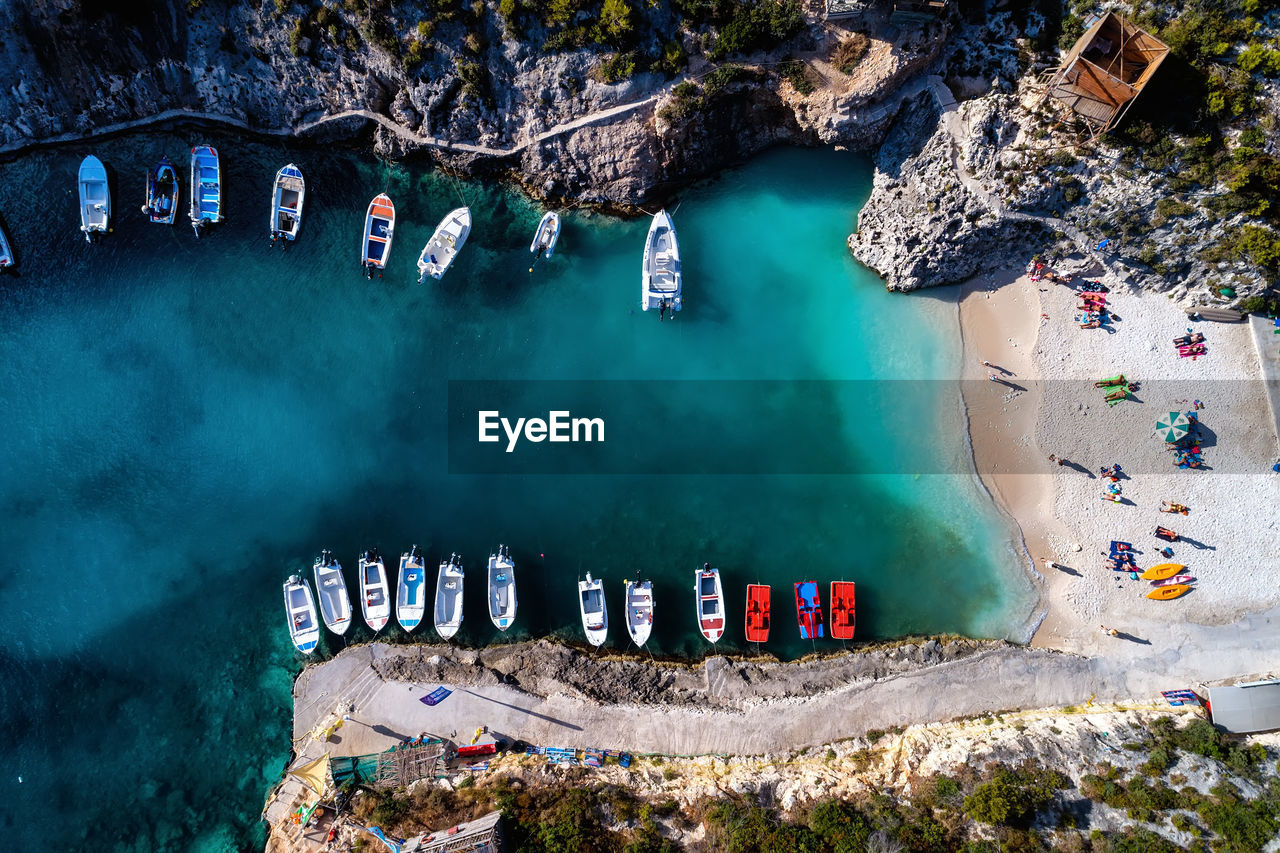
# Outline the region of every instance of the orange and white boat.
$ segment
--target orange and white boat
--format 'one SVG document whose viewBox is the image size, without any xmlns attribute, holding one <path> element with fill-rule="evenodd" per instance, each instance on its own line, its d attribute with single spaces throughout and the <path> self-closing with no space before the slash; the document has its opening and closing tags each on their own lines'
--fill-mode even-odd
<svg viewBox="0 0 1280 853">
<path fill-rule="evenodd" d="M 771 589 L 769 585 L 755 584 L 748 584 L 745 623 L 745 634 L 747 641 L 757 643 L 767 642 L 770 630 L 770 609 Z"/>
<path fill-rule="evenodd" d="M 1141 579 L 1146 580 L 1161 580 L 1169 578 L 1182 572 L 1186 567 L 1180 564 L 1164 563 L 1151 567 L 1140 575 Z"/>
<path fill-rule="evenodd" d="M 843 581 L 832 581 L 830 587 L 830 620 L 831 636 L 836 639 L 846 640 L 853 639 L 855 631 L 855 583 Z"/>
<path fill-rule="evenodd" d="M 369 205 L 364 228 L 362 263 L 368 278 L 372 278 L 374 268 L 380 270 L 385 268 L 392 242 L 395 220 L 395 211 L 392 200 L 383 192 L 375 197 Z"/>
<path fill-rule="evenodd" d="M 1151 599 L 1166 600 L 1176 598 L 1191 590 L 1191 586 L 1187 584 L 1177 584 L 1155 588 L 1145 596 Z"/>
</svg>

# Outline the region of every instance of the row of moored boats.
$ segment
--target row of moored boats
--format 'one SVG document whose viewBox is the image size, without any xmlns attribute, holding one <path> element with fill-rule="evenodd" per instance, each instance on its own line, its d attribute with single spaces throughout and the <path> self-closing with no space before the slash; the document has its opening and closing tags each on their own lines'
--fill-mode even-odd
<svg viewBox="0 0 1280 853">
<path fill-rule="evenodd" d="M 284 597 L 291 638 L 297 650 L 312 653 L 320 639 L 320 620 L 335 634 L 344 635 L 352 624 L 352 611 L 342 566 L 327 550 L 312 565 L 318 605 L 306 580 L 296 574 L 284 583 Z M 420 626 L 426 612 L 426 565 L 420 548 L 416 545 L 401 555 L 394 599 L 394 618 L 407 633 Z M 362 553 L 358 566 L 360 602 L 364 621 L 376 634 L 392 619 L 393 600 L 384 561 L 375 548 Z M 438 566 L 433 612 L 434 628 L 442 639 L 450 640 L 462 625 L 465 574 L 461 558 L 453 553 Z M 515 566 L 506 547 L 501 546 L 489 557 L 487 585 L 488 610 L 491 621 L 502 632 L 514 624 L 517 606 Z M 694 592 L 698 625 L 703 637 L 714 644 L 723 636 L 726 624 L 724 595 L 719 570 L 706 564 L 695 572 Z M 603 581 L 589 574 L 578 582 L 578 603 L 585 637 L 592 646 L 602 646 L 608 638 L 609 623 Z M 652 632 L 654 605 L 652 582 L 638 579 L 624 581 L 625 622 L 629 636 L 638 647 L 644 647 Z M 794 584 L 799 631 L 804 640 L 824 637 L 824 619 L 816 581 L 805 581 Z M 748 584 L 744 634 L 749 642 L 766 643 L 770 633 L 770 585 Z M 853 639 L 855 626 L 855 584 L 836 580 L 831 583 L 830 621 L 832 638 Z"/>
<path fill-rule="evenodd" d="M 642 265 L 642 310 L 658 309 L 661 317 L 682 309 L 682 274 L 678 239 L 670 215 L 663 209 L 654 216 L 647 235 Z M 198 237 L 202 228 L 223 221 L 222 174 L 218 150 L 207 144 L 191 148 L 189 218 Z M 441 279 L 465 244 L 473 225 L 469 206 L 453 209 L 442 219 L 421 252 L 417 263 L 420 284 L 428 278 Z M 81 230 L 90 242 L 111 229 L 112 204 L 107 171 L 101 160 L 90 154 L 80 164 L 78 179 Z M 279 169 L 271 191 L 270 240 L 293 242 L 300 232 L 307 187 L 299 166 L 290 163 Z M 395 234 L 396 210 L 388 194 L 380 193 L 368 205 L 363 231 L 361 263 L 367 277 L 385 268 Z M 166 155 L 146 173 L 146 194 L 142 211 L 153 223 L 173 225 L 180 209 L 181 181 L 177 167 Z M 560 214 L 549 210 L 540 221 L 529 249 L 536 256 L 551 258 L 561 231 Z M 0 228 L 0 271 L 16 263 L 6 234 Z"/>
</svg>

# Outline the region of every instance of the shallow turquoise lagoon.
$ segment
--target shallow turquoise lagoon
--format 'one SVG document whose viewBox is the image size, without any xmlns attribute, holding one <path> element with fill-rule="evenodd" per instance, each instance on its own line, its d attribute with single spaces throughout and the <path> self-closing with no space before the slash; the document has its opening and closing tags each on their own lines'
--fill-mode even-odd
<svg viewBox="0 0 1280 853">
<path fill-rule="evenodd" d="M 954 307 L 945 297 L 890 295 L 849 257 L 843 242 L 870 187 L 870 163 L 851 154 L 781 150 L 690 189 L 672 206 L 684 253 L 686 310 L 672 323 L 638 311 L 638 270 L 646 223 L 568 211 L 556 256 L 529 271 L 528 245 L 542 210 L 514 192 L 350 154 L 213 139 L 225 158 L 227 223 L 197 242 L 188 226 L 154 227 L 140 216 L 143 169 L 164 151 L 181 163 L 193 139 L 148 135 L 94 146 L 115 176 L 116 231 L 92 247 L 79 235 L 73 176 L 86 149 L 58 149 L 0 166 L 0 210 L 17 246 L 21 275 L 0 282 L 0 602 L 0 753 L 5 755 L 3 831 L 14 849 L 55 848 L 230 850 L 261 843 L 258 810 L 289 755 L 290 683 L 300 664 L 287 639 L 279 584 L 327 546 L 344 562 L 351 583 L 359 549 L 377 544 L 391 563 L 413 542 L 430 556 L 460 551 L 470 572 L 461 640 L 478 645 L 497 639 L 484 613 L 483 565 L 490 548 L 506 542 L 516 560 L 521 605 L 514 635 L 580 638 L 574 581 L 587 571 L 604 578 L 615 624 L 609 645 L 623 647 L 621 580 L 640 572 L 656 583 L 655 653 L 701 656 L 709 651 L 693 624 L 692 571 L 707 560 L 723 569 L 731 625 L 719 649 L 741 649 L 744 583 L 774 583 L 774 654 L 806 654 L 789 614 L 793 580 L 856 580 L 859 637 L 884 638 L 929 631 L 1017 637 L 1035 606 L 1010 531 L 973 478 L 954 379 L 959 373 Z M 446 421 L 448 379 L 660 380 L 670 412 L 684 411 L 702 380 L 933 380 L 930 394 L 879 392 L 869 383 L 832 385 L 830 391 L 761 402 L 796 407 L 794 443 L 835 440 L 836 456 L 874 455 L 876 475 L 622 474 L 571 477 L 450 475 Z M 300 241 L 288 251 L 267 248 L 269 184 L 276 168 L 293 160 L 303 168 L 310 192 Z M 465 199 L 476 217 L 472 237 L 444 281 L 418 286 L 414 261 L 436 222 Z M 368 199 L 387 189 L 400 216 L 387 273 L 368 282 L 359 269 L 359 235 Z M 343 642 L 326 636 L 320 652 L 332 655 Z M 726 424 L 727 443 L 751 430 Z"/>
</svg>

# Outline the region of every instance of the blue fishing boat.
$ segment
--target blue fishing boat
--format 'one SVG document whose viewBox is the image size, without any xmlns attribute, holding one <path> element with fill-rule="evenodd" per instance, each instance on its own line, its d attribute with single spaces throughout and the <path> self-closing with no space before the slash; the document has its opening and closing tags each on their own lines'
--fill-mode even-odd
<svg viewBox="0 0 1280 853">
<path fill-rule="evenodd" d="M 823 616 L 817 584 L 814 580 L 794 583 L 799 630 L 802 639 L 822 638 L 824 634 Z"/>
<path fill-rule="evenodd" d="M 221 200 L 221 179 L 219 158 L 216 149 L 207 145 L 193 147 L 191 154 L 191 192 L 190 219 L 198 238 L 202 227 L 206 225 L 219 223 L 222 219 Z"/>
<path fill-rule="evenodd" d="M 176 218 L 180 190 L 178 174 L 173 164 L 167 156 L 162 156 L 160 162 L 146 174 L 146 199 L 141 211 L 154 223 L 172 225 Z"/>
</svg>

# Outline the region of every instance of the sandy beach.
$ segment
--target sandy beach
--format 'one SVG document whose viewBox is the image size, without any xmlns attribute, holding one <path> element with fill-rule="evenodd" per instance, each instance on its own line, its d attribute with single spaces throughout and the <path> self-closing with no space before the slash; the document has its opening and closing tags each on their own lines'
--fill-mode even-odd
<svg viewBox="0 0 1280 853">
<path fill-rule="evenodd" d="M 1280 494 L 1280 478 L 1269 469 L 1278 454 L 1275 422 L 1262 376 L 1259 348 L 1248 324 L 1190 322 L 1181 307 L 1160 295 L 1138 295 L 1109 279 L 1108 305 L 1120 317 L 1107 329 L 1081 329 L 1075 319 L 1080 296 L 1074 287 L 1029 279 L 1021 269 L 968 281 L 961 289 L 960 314 L 964 345 L 964 389 L 977 467 L 986 487 L 1022 528 L 1029 554 L 1044 577 L 1047 613 L 1033 644 L 1091 655 L 1125 656 L 1135 648 L 1155 649 L 1166 639 L 1171 621 L 1221 627 L 1280 603 L 1280 590 L 1269 569 L 1278 535 L 1276 513 L 1258 509 L 1275 506 Z M 1111 540 L 1133 543 L 1141 569 L 1162 562 L 1181 563 L 1195 580 L 1192 592 L 1164 603 L 1144 598 L 1151 585 L 1103 566 Z M 1180 470 L 1154 426 L 1158 417 L 1171 411 L 1195 411 L 1204 429 L 1204 470 Z M 1122 373 L 1140 386 L 1130 399 L 1108 407 L 1094 381 Z M 1172 340 L 1190 328 L 1205 335 L 1207 352 L 1195 359 L 1180 357 Z M 1101 500 L 1108 482 L 1099 470 L 1116 462 L 1124 469 L 1120 504 Z M 1188 515 L 1160 513 L 1162 500 L 1188 505 Z M 1157 525 L 1176 531 L 1181 540 L 1169 544 L 1154 537 Z M 1106 636 L 1100 626 L 1113 627 L 1131 640 Z M 1065 571 L 1043 568 L 1045 557 L 1069 568 Z M 1066 466 L 1049 462 L 1049 454 L 1067 458 Z M 1156 552 L 1167 545 L 1174 553 L 1168 560 Z M 1250 661 L 1239 661 L 1241 672 L 1253 669 Z"/>
</svg>

